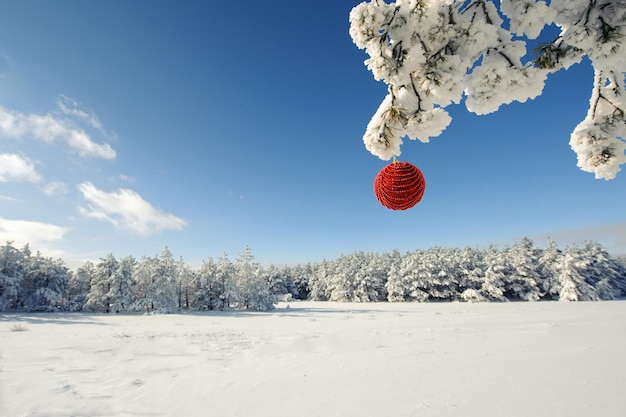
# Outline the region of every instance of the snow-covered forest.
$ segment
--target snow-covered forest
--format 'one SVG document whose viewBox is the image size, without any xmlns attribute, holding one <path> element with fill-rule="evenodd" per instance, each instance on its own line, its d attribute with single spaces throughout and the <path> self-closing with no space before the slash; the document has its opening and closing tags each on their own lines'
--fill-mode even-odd
<svg viewBox="0 0 626 417">
<path fill-rule="evenodd" d="M 277 301 L 290 299 L 345 302 L 508 301 L 531 301 L 546 300 L 577 301 L 610 300 L 626 295 L 626 268 L 624 258 L 613 258 L 600 244 L 593 242 L 561 249 L 550 239 L 546 248 L 539 248 L 527 237 L 510 246 L 481 249 L 466 247 L 461 249 L 434 247 L 402 254 L 397 250 L 381 254 L 357 252 L 341 256 L 337 259 L 292 266 L 263 266 L 256 262 L 250 248 L 246 246 L 233 262 L 226 253 L 217 259 L 208 258 L 196 269 L 187 265 L 181 257 L 177 260 L 166 246 L 160 255 L 138 259 L 131 256 L 116 259 L 111 253 L 97 262 L 87 262 L 73 272 L 61 260 L 44 257 L 38 252 L 33 254 L 28 245 L 19 250 L 9 242 L 0 248 L 0 311 L 86 311 L 103 313 L 197 311 L 235 309 L 262 311 L 271 310 Z"/>
</svg>

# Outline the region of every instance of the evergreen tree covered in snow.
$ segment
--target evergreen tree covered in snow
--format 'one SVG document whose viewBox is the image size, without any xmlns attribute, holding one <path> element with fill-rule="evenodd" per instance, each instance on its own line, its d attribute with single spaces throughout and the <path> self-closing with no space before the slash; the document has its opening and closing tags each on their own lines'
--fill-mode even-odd
<svg viewBox="0 0 626 417">
<path fill-rule="evenodd" d="M 626 52 L 622 43 L 626 32 L 626 4 L 620 0 L 552 0 L 548 3 L 542 0 L 502 0 L 498 3 L 488 0 L 400 0 L 390 3 L 380 0 L 372 0 L 355 6 L 350 14 L 350 34 L 357 47 L 365 50 L 369 57 L 365 62 L 375 79 L 384 81 L 388 86 L 388 93 L 367 126 L 363 139 L 368 150 L 385 161 L 399 155 L 403 136 L 428 142 L 430 137 L 439 136 L 452 120 L 445 107 L 463 100 L 468 110 L 477 114 L 490 113 L 513 101 L 524 102 L 541 94 L 548 74 L 567 68 L 587 57 L 595 70 L 594 83 L 588 115 L 574 130 L 569 143 L 578 156 L 578 166 L 585 171 L 593 172 L 597 178 L 613 179 L 626 159 L 626 92 L 624 88 L 624 75 L 626 71 Z M 526 39 L 537 39 L 545 26 L 555 24 L 562 30 L 558 38 L 540 44 L 533 59 L 527 58 Z"/>
<path fill-rule="evenodd" d="M 510 258 L 512 270 L 506 279 L 506 287 L 505 296 L 510 300 L 537 301 L 544 295 L 538 285 L 540 278 L 538 270 L 539 266 L 540 250 L 536 248 L 531 240 L 525 237 L 513 246 L 510 251 Z"/>
<path fill-rule="evenodd" d="M 417 251 L 407 253 L 402 259 L 400 267 L 396 272 L 394 266 L 394 280 L 388 278 L 385 285 L 388 293 L 387 297 L 389 301 L 427 301 L 429 297 L 428 291 L 424 291 L 424 271 L 421 264 L 421 259 L 424 255 L 424 251 L 416 250 Z"/>
<path fill-rule="evenodd" d="M 110 311 L 115 313 L 130 312 L 134 302 L 134 283 L 133 276 L 136 260 L 131 256 L 126 256 L 119 261 L 116 271 L 110 277 L 110 285 L 108 294 L 109 306 Z"/>
<path fill-rule="evenodd" d="M 197 275 L 184 261 L 181 256 L 178 261 L 176 267 L 177 275 L 176 279 L 177 283 L 178 307 L 180 309 L 189 309 L 193 302 L 194 289 L 193 286 Z"/>
<path fill-rule="evenodd" d="M 243 252 L 239 255 L 235 266 L 237 281 L 237 288 L 239 292 L 239 305 L 242 309 L 258 311 L 266 311 L 274 309 L 275 299 L 262 275 L 260 266 L 254 262 L 254 257 L 251 252 L 250 248 L 246 245 Z"/>
<path fill-rule="evenodd" d="M 465 247 L 456 253 L 457 259 L 456 263 L 460 289 L 460 299 L 469 302 L 479 302 L 486 300 L 479 290 L 484 279 L 485 270 L 483 260 L 482 251 L 477 250 L 469 247 Z"/>
<path fill-rule="evenodd" d="M 370 253 L 366 255 L 362 255 L 363 259 L 363 263 L 355 283 L 354 294 L 354 301 L 363 302 L 372 302 L 383 301 L 387 299 L 387 295 L 386 284 L 388 271 L 390 267 L 389 258 L 384 255 L 380 257 Z"/>
<path fill-rule="evenodd" d="M 294 298 L 301 300 L 305 300 L 310 298 L 311 289 L 309 283 L 311 279 L 315 273 L 314 269 L 310 262 L 304 265 L 297 265 L 292 267 L 288 267 L 296 293 L 295 292 Z"/>
<path fill-rule="evenodd" d="M 66 301 L 66 297 L 69 281 L 70 273 L 62 260 L 45 257 L 38 252 L 34 255 L 30 254 L 30 249 L 26 248 L 22 251 L 23 255 L 23 278 L 22 289 L 23 305 L 26 310 L 37 312 L 49 312 L 62 310 Z"/>
<path fill-rule="evenodd" d="M 14 309 L 18 307 L 18 302 L 23 278 L 22 255 L 19 250 L 12 246 L 12 242 L 7 242 L 4 246 L 0 247 L 0 312 L 9 309 Z"/>
<path fill-rule="evenodd" d="M 589 259 L 581 248 L 572 246 L 566 248 L 560 268 L 560 272 L 559 276 L 560 284 L 559 301 L 595 301 L 600 299 L 594 287 L 587 282 L 585 276 L 588 271 L 589 263 Z"/>
<path fill-rule="evenodd" d="M 87 295 L 84 309 L 96 312 L 104 312 L 109 313 L 111 310 L 111 297 L 115 295 L 117 289 L 112 289 L 114 280 L 118 270 L 119 264 L 114 255 L 110 253 L 105 258 L 101 258 L 99 263 L 96 266 L 95 274 L 91 282 L 89 292 Z"/>
<path fill-rule="evenodd" d="M 226 253 L 223 253 L 218 260 L 215 275 L 215 279 L 213 289 L 212 291 L 216 298 L 215 308 L 220 310 L 230 308 L 238 304 L 240 300 L 240 294 L 238 286 L 238 281 L 237 272 L 233 264 Z"/>
<path fill-rule="evenodd" d="M 308 285 L 310 290 L 310 299 L 316 301 L 327 301 L 329 298 L 329 293 L 328 289 L 330 280 L 333 275 L 333 267 L 331 262 L 323 259 L 316 267 L 312 276 L 310 277 Z"/>
<path fill-rule="evenodd" d="M 292 298 L 297 298 L 298 291 L 293 281 L 290 268 L 279 268 L 272 264 L 263 273 L 271 294 L 281 298 L 287 297 L 287 299 Z"/>
<path fill-rule="evenodd" d="M 541 252 L 538 264 L 538 284 L 545 298 L 549 299 L 558 300 L 561 286 L 559 277 L 563 254 L 561 250 L 559 250 L 555 241 L 551 239 L 548 239 L 548 247 Z"/>
<path fill-rule="evenodd" d="M 94 281 L 96 274 L 96 266 L 90 261 L 88 261 L 75 271 L 70 278 L 68 289 L 68 301 L 66 307 L 68 311 L 81 311 L 84 307 L 87 301 L 87 299 L 91 286 L 91 282 Z"/>
<path fill-rule="evenodd" d="M 489 301 L 510 301 L 505 297 L 507 277 L 512 274 L 513 268 L 508 258 L 508 254 L 510 250 L 507 246 L 502 250 L 498 250 L 491 246 L 485 253 L 485 275 L 479 292 Z"/>
</svg>

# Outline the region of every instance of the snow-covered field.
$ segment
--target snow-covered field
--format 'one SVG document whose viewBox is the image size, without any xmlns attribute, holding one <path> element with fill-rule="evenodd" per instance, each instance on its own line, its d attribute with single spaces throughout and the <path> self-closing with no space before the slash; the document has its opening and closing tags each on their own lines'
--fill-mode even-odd
<svg viewBox="0 0 626 417">
<path fill-rule="evenodd" d="M 282 303 L 271 313 L 223 312 L 166 315 L 0 314 L 0 417 L 50 416 L 126 416 L 259 416 L 433 416 L 622 417 L 626 415 L 626 301 L 577 303 L 540 302 L 536 303 L 434 304 L 385 303 L 347 304 L 312 302 Z"/>
</svg>

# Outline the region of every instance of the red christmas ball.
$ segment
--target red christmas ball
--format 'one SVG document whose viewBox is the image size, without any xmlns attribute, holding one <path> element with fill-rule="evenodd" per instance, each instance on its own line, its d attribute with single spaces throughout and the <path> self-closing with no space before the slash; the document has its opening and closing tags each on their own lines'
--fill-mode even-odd
<svg viewBox="0 0 626 417">
<path fill-rule="evenodd" d="M 421 171 L 415 166 L 407 162 L 399 162 L 396 161 L 384 167 L 377 175 L 374 182 L 374 190 L 376 197 L 381 204 L 386 207 L 393 210 L 406 210 L 413 207 L 422 199 L 426 186 L 424 177 Z"/>
</svg>

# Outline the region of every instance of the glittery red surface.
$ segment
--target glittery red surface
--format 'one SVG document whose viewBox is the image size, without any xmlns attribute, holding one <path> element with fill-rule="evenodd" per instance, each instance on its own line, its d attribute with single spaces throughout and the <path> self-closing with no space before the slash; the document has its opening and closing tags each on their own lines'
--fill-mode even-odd
<svg viewBox="0 0 626 417">
<path fill-rule="evenodd" d="M 383 206 L 393 210 L 406 210 L 413 207 L 422 199 L 426 186 L 424 177 L 421 171 L 415 166 L 407 162 L 395 162 L 384 167 L 377 175 L 374 182 L 374 190 L 376 197 Z"/>
</svg>

